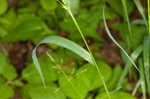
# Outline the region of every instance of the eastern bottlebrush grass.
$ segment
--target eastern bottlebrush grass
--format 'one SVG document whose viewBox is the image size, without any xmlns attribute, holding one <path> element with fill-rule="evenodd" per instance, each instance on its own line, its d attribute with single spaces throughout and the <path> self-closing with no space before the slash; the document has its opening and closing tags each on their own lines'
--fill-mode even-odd
<svg viewBox="0 0 150 99">
<path fill-rule="evenodd" d="M 149 36 L 147 36 L 144 38 L 144 42 L 142 46 L 141 44 L 131 55 L 132 56 L 128 55 L 128 54 L 124 48 L 115 40 L 108 29 L 105 17 L 105 11 L 103 8 L 103 15 L 104 25 L 107 33 L 110 38 L 121 50 L 126 58 L 127 59 L 126 62 L 125 68 L 118 83 L 117 89 L 121 87 L 123 81 L 128 73 L 130 68 L 131 68 L 133 65 L 140 75 L 140 77 L 139 81 L 136 86 L 133 92 L 133 96 L 135 94 L 139 86 L 141 85 L 142 90 L 144 99 L 146 99 L 146 89 L 150 95 L 150 87 L 149 80 L 150 82 L 149 73 L 149 51 L 149 46 L 147 46 L 149 43 Z M 84 49 L 82 48 L 78 45 L 71 41 L 61 37 L 55 36 L 48 37 L 41 41 L 34 50 L 32 55 L 34 62 L 35 65 L 40 75 L 44 86 L 46 86 L 42 72 L 41 68 L 40 70 L 40 65 L 38 62 L 38 60 L 36 54 L 36 49 L 40 44 L 47 43 L 51 43 L 68 49 L 80 56 L 87 61 L 92 64 L 94 64 L 97 70 L 99 77 L 100 78 L 102 82 L 106 92 L 109 99 L 111 99 L 111 97 L 106 84 L 104 80 L 104 78 L 98 66 L 90 48 L 89 47 L 84 35 L 78 23 L 71 10 L 70 3 L 72 1 L 68 0 L 57 0 L 60 5 L 67 11 L 72 19 L 73 23 L 74 21 L 75 26 L 80 34 L 83 41 L 87 48 L 88 52 Z M 128 15 L 128 12 L 126 4 L 126 0 L 122 0 L 122 6 L 124 10 L 125 14 L 124 19 L 125 17 L 128 27 L 129 35 L 129 39 L 131 39 L 133 34 L 132 29 Z M 139 0 L 134 0 L 134 2 L 138 9 L 143 19 L 146 28 L 148 28 L 148 22 L 144 14 L 144 10 Z M 81 94 L 77 92 L 77 90 L 74 85 L 70 82 L 74 89 L 80 97 L 80 95 Z M 68 79 L 67 75 L 60 69 L 60 71 L 62 71 L 66 78 L 66 80 Z M 138 60 L 138 65 L 140 66 L 137 66 L 136 61 L 137 60 Z M 141 53 L 143 52 L 143 54 L 141 57 Z M 149 4 L 149 0 L 148 0 L 148 4 Z M 50 56 L 49 53 L 48 56 Z M 82 97 L 79 98 L 83 99 L 82 98 Z M 148 12 L 149 14 L 149 9 Z M 144 69 L 143 67 L 144 64 Z M 149 22 L 150 24 L 150 21 Z"/>
</svg>

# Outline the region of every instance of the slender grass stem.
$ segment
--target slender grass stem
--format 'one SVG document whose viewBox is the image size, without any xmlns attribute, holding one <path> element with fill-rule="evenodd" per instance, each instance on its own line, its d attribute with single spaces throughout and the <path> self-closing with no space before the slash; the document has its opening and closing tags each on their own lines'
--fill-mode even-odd
<svg viewBox="0 0 150 99">
<path fill-rule="evenodd" d="M 83 33 L 80 28 L 78 23 L 77 22 L 70 9 L 67 10 L 71 17 L 74 23 L 82 38 L 89 52 L 94 64 L 95 65 L 98 72 L 98 74 L 100 78 L 101 79 L 104 86 L 104 87 L 109 99 L 111 99 L 111 97 L 105 82 L 104 79 L 104 77 L 99 69 L 99 68 L 93 55 L 91 50 L 90 49 L 84 36 Z"/>
<path fill-rule="evenodd" d="M 81 37 L 83 40 L 85 44 L 87 49 L 88 49 L 89 53 L 94 65 L 95 65 L 99 76 L 102 82 L 106 92 L 108 96 L 108 99 L 111 99 L 111 97 L 105 82 L 104 79 L 104 77 L 99 69 L 99 68 L 93 55 L 91 49 L 90 49 L 86 40 L 82 31 L 79 26 L 79 25 L 71 11 L 70 6 L 69 8 L 66 4 L 66 2 L 60 3 L 62 2 L 58 1 L 67 12 L 68 12 L 72 19 L 75 25 L 81 36 Z"/>
</svg>

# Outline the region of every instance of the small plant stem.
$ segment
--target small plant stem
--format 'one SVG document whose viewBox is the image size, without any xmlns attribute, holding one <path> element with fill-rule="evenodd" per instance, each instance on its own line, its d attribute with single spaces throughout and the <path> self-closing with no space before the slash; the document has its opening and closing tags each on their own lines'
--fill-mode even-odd
<svg viewBox="0 0 150 99">
<path fill-rule="evenodd" d="M 105 82 L 104 79 L 104 77 L 100 71 L 95 59 L 90 49 L 84 36 L 83 33 L 80 28 L 78 23 L 77 22 L 70 9 L 67 9 L 67 10 L 71 17 L 74 23 L 82 38 L 89 52 L 92 59 L 94 65 L 95 65 L 98 72 L 98 74 L 100 78 L 101 79 L 104 86 L 104 87 L 109 99 L 111 99 L 111 97 Z"/>
<path fill-rule="evenodd" d="M 47 55 L 51 61 L 55 64 L 58 69 L 59 70 L 60 70 L 62 74 L 63 74 L 65 78 L 68 82 L 69 83 L 70 83 L 73 89 L 80 98 L 81 99 L 82 99 L 82 97 L 79 93 L 77 89 L 76 89 L 74 85 L 69 79 L 69 78 L 63 70 L 61 70 L 60 65 L 56 63 L 53 57 L 47 52 Z"/>
</svg>

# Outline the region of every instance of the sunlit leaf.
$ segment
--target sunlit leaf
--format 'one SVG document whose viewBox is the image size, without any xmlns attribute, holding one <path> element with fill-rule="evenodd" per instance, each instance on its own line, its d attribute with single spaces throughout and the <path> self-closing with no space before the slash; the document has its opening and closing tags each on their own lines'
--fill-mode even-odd
<svg viewBox="0 0 150 99">
<path fill-rule="evenodd" d="M 112 92 L 111 95 L 111 99 L 137 99 L 135 97 L 125 92 Z M 108 98 L 106 93 L 101 93 L 103 94 L 99 94 L 96 98 L 97 99 L 110 99 Z"/>
<path fill-rule="evenodd" d="M 11 86 L 6 83 L 5 83 L 0 80 L 0 98 L 3 99 L 9 99 L 13 97 L 14 95 L 14 90 Z"/>
<path fill-rule="evenodd" d="M 56 9 L 57 5 L 57 0 L 40 0 L 40 2 L 43 8 L 48 11 L 52 11 Z"/>
<path fill-rule="evenodd" d="M 0 0 L 0 15 L 6 12 L 8 7 L 7 2 L 7 0 Z"/>
<path fill-rule="evenodd" d="M 43 86 L 31 84 L 28 84 L 24 86 L 22 90 L 23 93 L 24 91 L 24 97 L 27 97 L 27 95 L 29 99 L 66 99 L 66 97 L 63 93 L 60 88 L 56 88 L 58 87 L 54 84 L 49 84 L 45 89 Z"/>
<path fill-rule="evenodd" d="M 59 82 L 60 86 L 60 87 L 65 94 L 66 95 L 74 99 L 78 99 L 82 98 L 84 99 L 88 92 L 89 91 L 91 91 L 95 89 L 103 86 L 103 83 L 99 77 L 98 73 L 94 65 L 89 64 L 85 64 L 87 65 L 82 66 L 76 73 L 74 76 L 70 76 L 67 81 L 64 76 L 61 74 Z M 99 61 L 98 64 L 99 68 L 104 76 L 104 78 L 105 82 L 106 82 L 110 79 L 112 72 L 111 68 L 108 65 L 101 61 Z M 76 89 L 72 88 L 74 87 L 72 86 L 73 84 Z M 69 82 L 73 83 L 72 84 L 72 85 L 70 83 Z"/>
<path fill-rule="evenodd" d="M 47 84 L 48 84 L 56 80 L 57 80 L 57 74 L 55 66 L 56 68 L 56 66 L 50 62 L 50 59 L 45 55 L 41 56 L 40 55 L 39 62 L 43 73 L 46 83 Z M 29 83 L 34 84 L 40 84 L 38 85 L 42 84 L 40 76 L 38 74 L 37 69 L 36 71 L 35 67 L 33 63 L 31 64 L 24 69 L 22 75 L 25 80 Z"/>
</svg>

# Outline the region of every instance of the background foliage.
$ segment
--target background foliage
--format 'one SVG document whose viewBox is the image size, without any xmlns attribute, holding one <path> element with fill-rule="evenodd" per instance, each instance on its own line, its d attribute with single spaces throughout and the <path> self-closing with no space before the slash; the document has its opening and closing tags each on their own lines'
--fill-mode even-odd
<svg viewBox="0 0 150 99">
<path fill-rule="evenodd" d="M 86 48 L 70 16 L 69 15 L 56 0 L 0 0 L 0 95 L 1 99 L 108 99 L 103 86 L 102 81 L 98 78 L 98 73 L 94 65 L 88 63 L 72 52 L 53 44 L 46 44 L 37 48 L 37 53 L 39 57 L 39 61 L 46 84 L 46 88 L 43 87 L 41 79 L 36 69 L 31 57 L 31 53 L 34 47 L 45 37 L 55 35 L 65 37 L 65 38 L 77 43 L 84 48 Z M 77 20 L 96 59 L 100 71 L 101 71 L 109 91 L 112 99 L 132 99 L 139 99 L 144 94 L 141 87 L 135 88 L 135 92 L 137 91 L 138 98 L 127 92 L 132 92 L 138 81 L 145 84 L 145 75 L 150 75 L 148 70 L 146 74 L 142 74 L 149 66 L 149 44 L 149 40 L 147 28 L 144 23 L 145 21 L 138 11 L 139 5 L 144 13 L 148 13 L 144 2 L 140 2 L 140 0 L 124 0 L 127 8 L 126 14 L 124 10 L 123 0 L 70 0 L 69 4 L 74 15 Z M 103 15 L 104 1 L 105 3 L 105 15 L 108 27 L 112 33 L 112 34 L 129 54 L 134 59 L 133 55 L 141 57 L 136 60 L 135 61 L 141 71 L 143 70 L 143 65 L 146 66 L 143 72 L 138 73 L 135 69 L 130 66 L 132 66 L 124 54 L 121 55 L 121 51 L 113 45 L 112 41 L 108 38 L 104 29 Z M 148 76 L 146 87 L 144 90 L 146 90 L 150 93 L 149 81 L 149 77 Z M 121 89 L 118 89 L 118 80 L 121 79 L 121 75 L 123 78 L 121 85 Z M 127 19 L 129 15 L 130 27 L 133 31 L 129 31 L 129 25 Z M 141 50 L 138 50 L 139 46 L 142 46 Z M 125 64 L 126 70 L 122 69 Z M 67 79 L 63 73 L 65 73 L 68 77 Z M 119 58 L 119 62 L 114 60 Z M 140 74 L 140 81 L 138 78 Z M 128 74 L 127 78 L 124 77 Z M 118 53 L 114 54 L 111 53 Z"/>
</svg>

